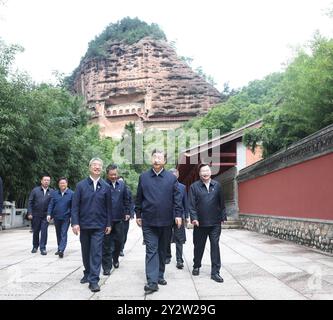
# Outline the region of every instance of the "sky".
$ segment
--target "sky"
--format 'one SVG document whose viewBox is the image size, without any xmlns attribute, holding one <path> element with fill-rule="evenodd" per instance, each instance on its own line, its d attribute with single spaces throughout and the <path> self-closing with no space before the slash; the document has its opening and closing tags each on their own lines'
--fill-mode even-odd
<svg viewBox="0 0 333 320">
<path fill-rule="evenodd" d="M 288 61 L 293 57 L 296 48 L 309 42 L 317 29 L 325 36 L 331 37 L 333 33 L 333 18 L 329 18 L 324 11 L 333 7 L 333 0 L 170 0 L 166 1 L 154 0 L 0 0 L 0 37 L 7 43 L 17 43 L 24 47 L 25 51 L 17 56 L 15 67 L 22 71 L 28 72 L 34 81 L 38 82 L 55 80 L 52 72 L 57 71 L 69 75 L 78 65 L 88 46 L 89 41 L 102 32 L 107 25 L 116 22 L 126 16 L 136 17 L 149 23 L 157 23 L 164 31 L 169 41 L 176 41 L 177 54 L 193 58 L 193 68 L 201 66 L 206 74 L 212 76 L 218 89 L 222 91 L 224 83 L 228 82 L 231 89 L 246 86 L 249 81 L 260 79 L 273 72 L 282 71 Z"/>
</svg>

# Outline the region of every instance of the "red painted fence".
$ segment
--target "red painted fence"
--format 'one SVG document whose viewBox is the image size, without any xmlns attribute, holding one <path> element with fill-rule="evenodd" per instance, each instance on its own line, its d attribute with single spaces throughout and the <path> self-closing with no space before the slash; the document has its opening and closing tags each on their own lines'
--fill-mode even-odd
<svg viewBox="0 0 333 320">
<path fill-rule="evenodd" d="M 323 156 L 310 160 L 242 182 L 238 184 L 239 210 L 240 214 L 259 214 L 290 217 L 333 220 L 333 152 Z"/>
</svg>

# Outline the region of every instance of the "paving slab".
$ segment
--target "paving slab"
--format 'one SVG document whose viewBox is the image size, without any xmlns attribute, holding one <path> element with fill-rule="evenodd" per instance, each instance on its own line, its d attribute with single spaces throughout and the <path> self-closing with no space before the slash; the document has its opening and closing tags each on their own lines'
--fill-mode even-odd
<svg viewBox="0 0 333 320">
<path fill-rule="evenodd" d="M 146 282 L 145 271 L 145 247 L 142 243 L 142 230 L 131 220 L 128 238 L 124 252 L 125 256 L 120 258 L 120 269 L 113 269 L 110 276 L 100 276 L 101 291 L 93 294 L 86 285 L 79 284 L 83 274 L 82 259 L 79 238 L 69 231 L 68 246 L 64 258 L 60 259 L 54 254 L 57 248 L 54 226 L 49 227 L 48 255 L 30 254 L 32 235 L 28 228 L 0 231 L 0 242 L 5 245 L 0 258 L 0 300 L 121 300 L 125 301 L 142 300 L 228 300 L 265 300 L 269 299 L 290 300 L 308 299 L 319 300 L 333 299 L 333 257 L 302 246 L 253 232 L 242 230 L 223 230 L 220 243 L 222 263 L 221 274 L 225 283 L 217 283 L 210 279 L 211 264 L 210 259 L 210 246 L 208 240 L 203 258 L 199 276 L 192 276 L 193 260 L 193 230 L 186 229 L 187 241 L 184 247 L 184 269 L 180 270 L 176 268 L 174 243 L 171 248 L 173 257 L 170 264 L 166 265 L 165 279 L 169 283 L 165 286 L 159 286 L 159 291 L 149 295 L 145 294 L 143 288 Z"/>
</svg>

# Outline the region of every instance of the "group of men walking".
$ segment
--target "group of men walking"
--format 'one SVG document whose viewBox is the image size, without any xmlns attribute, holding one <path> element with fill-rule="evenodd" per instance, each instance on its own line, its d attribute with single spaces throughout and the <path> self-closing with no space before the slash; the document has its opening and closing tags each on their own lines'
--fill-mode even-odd
<svg viewBox="0 0 333 320">
<path fill-rule="evenodd" d="M 163 151 L 156 150 L 152 152 L 152 168 L 140 175 L 134 207 L 129 189 L 119 177 L 117 166 L 111 165 L 106 168 L 106 180 L 102 180 L 103 162 L 98 158 L 93 158 L 89 164 L 90 176 L 79 182 L 74 192 L 68 188 L 67 178 L 61 177 L 58 181 L 59 190 L 50 189 L 50 176 L 43 176 L 39 187 L 34 188 L 29 196 L 28 218 L 32 220 L 33 238 L 33 246 L 32 253 L 36 253 L 39 248 L 42 255 L 46 255 L 47 232 L 49 223 L 53 218 L 56 231 L 58 246 L 57 255 L 63 259 L 67 243 L 67 234 L 70 224 L 74 233 L 80 237 L 84 274 L 81 283 L 89 283 L 89 289 L 94 292 L 98 292 L 101 268 L 104 275 L 109 275 L 112 267 L 119 268 L 119 256 L 123 255 L 122 251 L 126 240 L 130 220 L 136 215 L 136 223 L 142 230 L 146 253 L 145 261 L 146 283 L 143 290 L 147 293 L 152 293 L 158 290 L 160 285 L 168 285 L 164 277 L 166 264 L 170 263 L 172 241 L 176 244 L 177 269 L 183 269 L 183 245 L 186 240 L 185 225 L 191 221 L 193 225 L 194 263 L 192 272 L 193 276 L 198 276 L 207 239 L 209 236 L 211 248 L 211 278 L 218 282 L 223 282 L 220 272 L 221 264 L 219 241 L 221 230 L 221 225 L 226 219 L 225 205 L 220 184 L 212 179 L 210 167 L 205 164 L 199 165 L 199 180 L 191 185 L 187 195 L 185 186 L 178 182 L 178 172 L 175 168 L 169 171 L 165 169 L 166 155 Z M 0 178 L 0 206 L 2 199 L 2 182 Z"/>
</svg>

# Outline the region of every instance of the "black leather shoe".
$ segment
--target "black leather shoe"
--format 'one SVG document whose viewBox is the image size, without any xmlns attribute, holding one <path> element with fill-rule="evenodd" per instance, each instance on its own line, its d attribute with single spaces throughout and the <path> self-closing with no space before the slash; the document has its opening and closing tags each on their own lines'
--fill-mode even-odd
<svg viewBox="0 0 333 320">
<path fill-rule="evenodd" d="M 119 262 L 114 262 L 113 264 L 114 268 L 117 268 L 115 269 L 119 268 Z"/>
<path fill-rule="evenodd" d="M 119 255 L 122 257 L 124 257 L 124 252 L 122 250 Z"/>
<path fill-rule="evenodd" d="M 103 273 L 103 275 L 108 276 L 111 274 L 110 270 L 104 270 Z"/>
<path fill-rule="evenodd" d="M 222 283 L 224 282 L 223 278 L 218 274 L 214 274 L 216 275 L 211 275 L 211 279 L 217 282 Z"/>
<path fill-rule="evenodd" d="M 170 258 L 166 258 L 165 263 L 166 264 L 170 264 L 171 260 Z"/>
<path fill-rule="evenodd" d="M 35 253 L 39 250 L 37 248 L 33 248 L 31 252 L 31 253 Z"/>
<path fill-rule="evenodd" d="M 144 288 L 145 293 L 148 294 L 158 291 L 158 285 L 156 284 L 147 284 L 149 285 L 145 285 Z"/>
<path fill-rule="evenodd" d="M 83 277 L 80 281 L 81 285 L 82 284 L 88 283 L 88 279 L 85 277 Z"/>
<path fill-rule="evenodd" d="M 41 250 L 41 255 L 47 255 L 47 254 L 46 250 Z"/>
<path fill-rule="evenodd" d="M 99 292 L 100 290 L 100 286 L 97 284 L 89 284 L 89 289 L 93 292 Z"/>
<path fill-rule="evenodd" d="M 59 258 L 63 258 L 64 257 L 64 253 L 60 251 L 59 252 L 58 256 L 59 254 Z"/>
<path fill-rule="evenodd" d="M 158 284 L 161 285 L 167 285 L 167 281 L 164 279 L 160 279 L 159 281 L 158 279 Z"/>
<path fill-rule="evenodd" d="M 176 267 L 179 269 L 183 269 L 184 267 L 183 263 L 179 262 L 178 261 Z"/>
<path fill-rule="evenodd" d="M 199 268 L 194 268 L 192 271 L 192 275 L 194 276 L 198 276 L 200 272 L 199 273 Z"/>
<path fill-rule="evenodd" d="M 56 250 L 55 255 L 59 255 L 59 251 L 57 251 Z"/>
</svg>

